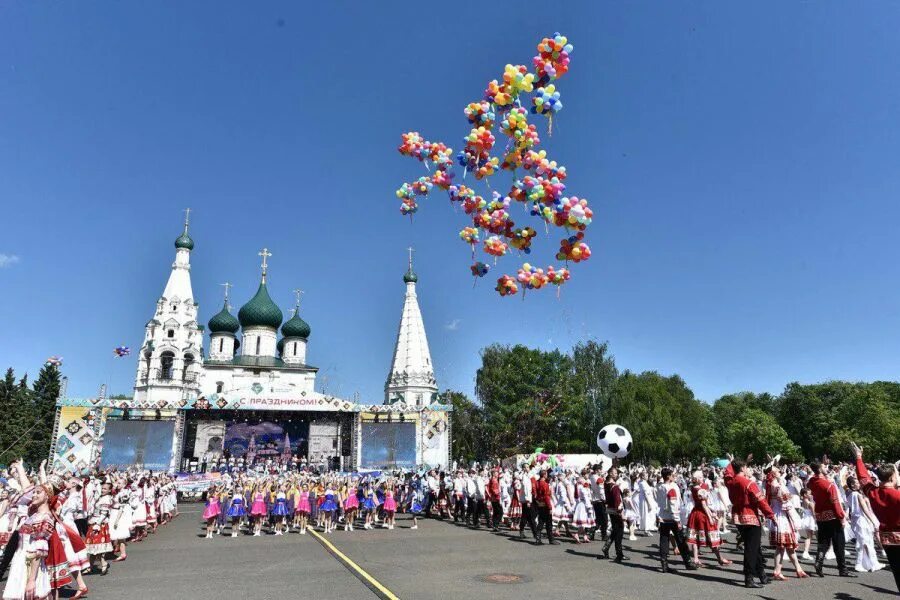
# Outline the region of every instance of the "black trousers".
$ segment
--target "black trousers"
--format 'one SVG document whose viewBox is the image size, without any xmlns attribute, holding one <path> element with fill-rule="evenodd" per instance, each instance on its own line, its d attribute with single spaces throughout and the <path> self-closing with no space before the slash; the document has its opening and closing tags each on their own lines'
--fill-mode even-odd
<svg viewBox="0 0 900 600">
<path fill-rule="evenodd" d="M 492 512 L 492 526 L 494 529 L 498 529 L 503 516 L 503 508 L 501 502 L 498 500 L 491 500 Z"/>
<path fill-rule="evenodd" d="M 458 497 L 454 496 L 454 510 L 453 512 L 454 522 L 458 522 L 461 518 L 465 519 L 465 503 L 464 496 L 460 496 Z"/>
<path fill-rule="evenodd" d="M 81 518 L 79 519 L 74 519 L 75 524 L 78 531 L 82 539 L 86 538 L 88 531 L 88 518 Z"/>
<path fill-rule="evenodd" d="M 900 593 L 900 546 L 896 545 L 883 546 L 887 554 L 888 560 L 894 576 L 896 585 Z"/>
<path fill-rule="evenodd" d="M 18 546 L 19 536 L 18 529 L 12 533 L 8 542 L 0 559 L 0 579 L 3 578 L 10 565 Z"/>
<path fill-rule="evenodd" d="M 668 556 L 670 535 L 675 538 L 676 545 L 680 553 L 685 566 L 689 565 L 690 557 L 690 551 L 684 538 L 683 531 L 679 523 L 668 521 L 661 521 L 659 527 L 659 537 L 660 559 L 663 564 L 668 564 Z"/>
<path fill-rule="evenodd" d="M 738 525 L 738 529 L 741 534 L 743 542 L 743 570 L 745 577 L 763 577 L 765 573 L 765 559 L 762 553 L 761 544 L 762 527 L 757 525 Z"/>
<path fill-rule="evenodd" d="M 843 572 L 846 570 L 845 543 L 844 529 L 841 521 L 837 519 L 825 521 L 817 521 L 817 540 L 816 563 L 822 563 L 830 545 L 833 546 L 838 566 L 839 572 Z"/>
<path fill-rule="evenodd" d="M 608 518 L 605 502 L 601 501 L 593 501 L 592 503 L 595 513 L 595 517 L 597 525 L 596 530 L 600 532 L 602 540 L 606 540 L 607 536 Z"/>
<path fill-rule="evenodd" d="M 552 519 L 552 514 L 550 506 L 543 506 L 535 505 L 537 516 L 537 539 L 541 539 L 541 529 L 545 529 L 548 540 L 552 540 L 553 536 L 552 532 L 553 528 Z"/>
<path fill-rule="evenodd" d="M 486 525 L 490 525 L 490 516 L 487 509 L 487 503 L 483 500 L 474 500 L 475 506 L 473 521 L 473 526 L 475 529 L 479 529 L 482 516 L 484 516 Z"/>
<path fill-rule="evenodd" d="M 537 529 L 537 525 L 535 521 L 535 516 L 532 503 L 528 502 L 523 502 L 521 507 L 522 513 L 519 524 L 519 529 L 520 533 L 524 531 L 527 522 L 534 538 L 538 539 L 539 535 Z"/>
<path fill-rule="evenodd" d="M 476 513 L 477 502 L 474 497 L 468 497 L 467 500 L 465 519 L 466 524 L 473 524 L 477 518 Z"/>
<path fill-rule="evenodd" d="M 625 524 L 622 515 L 615 513 L 610 513 L 609 518 L 611 525 L 611 529 L 610 534 L 604 547 L 604 551 L 607 552 L 612 545 L 615 545 L 616 557 L 622 557 L 623 553 L 622 544 L 624 533 Z"/>
</svg>

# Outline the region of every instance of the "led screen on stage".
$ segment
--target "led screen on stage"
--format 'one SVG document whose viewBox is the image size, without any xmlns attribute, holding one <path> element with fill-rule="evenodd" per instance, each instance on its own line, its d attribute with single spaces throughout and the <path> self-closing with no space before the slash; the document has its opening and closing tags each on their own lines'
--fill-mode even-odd
<svg viewBox="0 0 900 600">
<path fill-rule="evenodd" d="M 416 423 L 385 423 L 363 422 L 361 426 L 362 439 L 361 444 L 361 466 L 365 468 L 406 467 L 414 467 L 416 463 Z"/>
<path fill-rule="evenodd" d="M 111 468 L 126 468 L 133 465 L 155 471 L 165 471 L 169 468 L 172 456 L 175 421 L 144 421 L 106 420 L 101 457 L 101 469 Z"/>
<path fill-rule="evenodd" d="M 289 420 L 276 423 L 268 421 L 250 423 L 233 421 L 225 423 L 225 431 L 224 448 L 232 456 L 239 457 L 253 453 L 253 460 L 282 457 L 288 455 L 306 456 L 309 437 L 309 422 Z M 291 451 L 286 451 L 286 443 Z"/>
</svg>

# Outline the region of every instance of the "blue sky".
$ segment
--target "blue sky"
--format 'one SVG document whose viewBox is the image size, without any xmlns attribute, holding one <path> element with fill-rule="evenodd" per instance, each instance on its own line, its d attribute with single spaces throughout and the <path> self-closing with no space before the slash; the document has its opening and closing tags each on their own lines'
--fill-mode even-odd
<svg viewBox="0 0 900 600">
<path fill-rule="evenodd" d="M 328 378 L 328 391 L 380 403 L 401 308 L 407 245 L 415 245 L 421 302 L 440 385 L 471 392 L 482 346 L 495 342 L 566 348 L 587 336 L 609 341 L 620 368 L 678 373 L 705 401 L 738 390 L 779 392 L 789 381 L 896 379 L 900 360 L 897 239 L 900 138 L 900 7 L 888 2 L 847 3 L 589 2 L 456 5 L 423 3 L 250 3 L 220 2 L 7 2 L 0 6 L 0 194 L 0 364 L 35 374 L 47 355 L 63 355 L 72 395 L 91 395 L 108 379 L 113 393 L 131 391 L 135 362 L 110 358 L 119 343 L 137 347 L 168 275 L 184 207 L 193 208 L 193 284 L 204 322 L 220 308 L 222 281 L 232 281 L 235 310 L 253 295 L 258 281 L 259 248 L 271 249 L 270 291 L 287 314 L 295 287 L 306 289 L 302 314 L 312 326 L 309 359 Z M 576 267 L 559 300 L 552 291 L 501 300 L 488 279 L 471 286 L 469 249 L 456 238 L 466 221 L 439 193 L 426 200 L 413 222 L 400 216 L 394 189 L 425 172 L 395 151 L 401 132 L 414 129 L 457 148 L 469 128 L 461 111 L 508 62 L 529 64 L 537 42 L 558 29 L 575 45 L 570 73 L 558 82 L 565 105 L 543 147 L 569 169 L 568 192 L 590 200 L 596 215 L 587 236 L 594 256 Z M 551 241 L 541 241 L 532 259 L 548 264 Z M 495 186 L 508 186 L 509 174 L 499 174 Z M 497 267 L 515 268 L 509 256 Z"/>
</svg>

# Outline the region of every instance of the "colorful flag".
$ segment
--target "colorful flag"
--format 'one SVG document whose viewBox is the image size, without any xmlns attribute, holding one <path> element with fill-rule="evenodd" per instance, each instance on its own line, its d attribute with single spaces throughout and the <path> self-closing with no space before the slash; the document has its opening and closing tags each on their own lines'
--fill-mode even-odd
<svg viewBox="0 0 900 600">
<path fill-rule="evenodd" d="M 131 352 L 129 347 L 125 346 L 119 346 L 114 349 L 114 352 L 117 357 L 122 357 L 130 355 Z"/>
</svg>

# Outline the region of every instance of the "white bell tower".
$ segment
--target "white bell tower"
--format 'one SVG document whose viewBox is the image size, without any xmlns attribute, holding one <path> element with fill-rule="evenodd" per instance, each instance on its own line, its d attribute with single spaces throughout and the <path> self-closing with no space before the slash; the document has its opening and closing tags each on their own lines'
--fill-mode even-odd
<svg viewBox="0 0 900 600">
<path fill-rule="evenodd" d="M 197 322 L 198 306 L 193 297 L 190 275 L 190 256 L 195 244 L 188 234 L 190 209 L 185 209 L 184 231 L 175 241 L 176 253 L 175 260 L 162 296 L 158 299 L 154 316 L 146 325 L 145 336 L 140 352 L 134 391 L 134 402 L 148 401 L 155 402 L 162 400 L 174 404 L 187 396 L 196 394 L 199 390 L 199 378 L 203 357 L 203 335 L 201 326 Z"/>
</svg>

